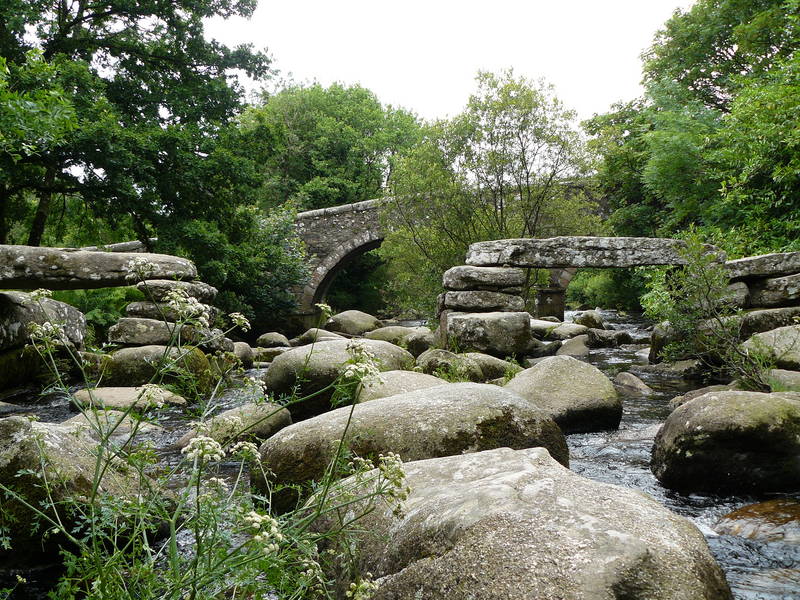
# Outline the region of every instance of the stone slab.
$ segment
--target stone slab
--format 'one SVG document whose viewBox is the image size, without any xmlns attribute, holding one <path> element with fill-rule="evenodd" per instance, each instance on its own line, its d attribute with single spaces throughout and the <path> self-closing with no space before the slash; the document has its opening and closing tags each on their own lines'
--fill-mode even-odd
<svg viewBox="0 0 800 600">
<path fill-rule="evenodd" d="M 729 270 L 729 275 L 732 280 L 760 277 L 772 277 L 800 272 L 800 252 L 791 252 L 787 253 L 776 253 L 747 257 L 726 262 L 725 267 Z"/>
<path fill-rule="evenodd" d="M 495 267 L 479 267 L 463 265 L 450 268 L 443 274 L 443 286 L 449 290 L 473 290 L 486 288 L 491 289 L 522 287 L 525 283 L 526 273 L 523 269 Z"/>
<path fill-rule="evenodd" d="M 761 280 L 755 282 L 750 285 L 750 305 L 758 307 L 772 307 L 796 304 L 800 301 L 800 273 L 791 275 Z"/>
<path fill-rule="evenodd" d="M 500 311 L 515 312 L 524 311 L 525 303 L 521 297 L 492 291 L 469 291 L 449 291 L 444 294 L 443 303 L 444 308 L 467 312 Z"/>
<path fill-rule="evenodd" d="M 488 241 L 471 244 L 467 253 L 466 264 L 474 266 L 498 266 L 538 268 L 589 267 L 624 267 L 662 265 L 679 265 L 687 263 L 680 252 L 687 246 L 683 240 L 661 238 L 574 236 L 562 236 L 543 239 L 526 238 Z M 720 260 L 724 260 L 725 254 L 711 245 L 707 249 L 719 255 Z"/>
<path fill-rule="evenodd" d="M 38 247 L 17 245 L 0 245 L 0 288 L 23 289 L 45 288 L 54 290 L 67 289 L 85 289 L 131 285 L 131 281 L 127 279 L 129 262 L 133 260 L 146 260 L 153 264 L 152 278 L 171 278 L 193 279 L 197 277 L 197 271 L 193 263 L 187 259 L 161 254 L 143 253 L 87 251 L 74 249 Z"/>
</svg>

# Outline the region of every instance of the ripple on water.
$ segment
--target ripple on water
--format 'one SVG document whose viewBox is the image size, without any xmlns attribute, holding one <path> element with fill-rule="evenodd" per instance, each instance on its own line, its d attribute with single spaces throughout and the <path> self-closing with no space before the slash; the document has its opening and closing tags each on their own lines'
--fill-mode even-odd
<svg viewBox="0 0 800 600">
<path fill-rule="evenodd" d="M 712 528 L 723 516 L 739 508 L 764 499 L 747 496 L 720 496 L 701 494 L 681 494 L 662 487 L 649 469 L 651 450 L 656 433 L 669 413 L 669 399 L 701 386 L 654 373 L 642 373 L 638 376 L 656 392 L 650 397 L 625 398 L 622 422 L 618 431 L 575 434 L 567 436 L 570 453 L 570 466 L 573 471 L 591 479 L 643 491 L 673 511 L 693 521 L 706 537 L 713 554 L 725 572 L 736 600 L 795 600 L 800 598 L 800 545 L 773 541 L 755 540 L 733 535 L 719 535 Z M 611 377 L 639 362 L 635 347 L 628 346 L 620 348 L 596 349 L 582 359 L 596 366 Z M 625 329 L 637 337 L 646 335 L 648 323 L 638 315 L 620 315 L 615 311 L 601 310 L 603 319 L 617 329 Z M 566 314 L 566 320 L 572 320 L 577 313 L 573 311 Z"/>
</svg>

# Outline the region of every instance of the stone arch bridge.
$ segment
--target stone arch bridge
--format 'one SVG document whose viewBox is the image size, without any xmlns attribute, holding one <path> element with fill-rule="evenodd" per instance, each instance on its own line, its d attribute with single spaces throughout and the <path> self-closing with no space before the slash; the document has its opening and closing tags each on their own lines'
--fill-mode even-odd
<svg viewBox="0 0 800 600">
<path fill-rule="evenodd" d="M 298 303 L 298 314 L 302 317 L 314 315 L 318 312 L 314 305 L 324 301 L 331 284 L 340 271 L 349 263 L 362 254 L 379 246 L 385 237 L 386 229 L 381 223 L 380 212 L 386 200 L 376 199 L 350 204 L 302 212 L 296 216 L 296 229 L 300 238 L 304 241 L 309 258 L 310 278 L 303 287 L 295 291 Z"/>
<path fill-rule="evenodd" d="M 305 244 L 309 256 L 310 278 L 304 286 L 295 290 L 298 307 L 297 314 L 311 322 L 318 313 L 315 304 L 323 302 L 333 281 L 345 266 L 360 255 L 381 245 L 388 228 L 380 219 L 381 208 L 386 205 L 387 199 L 374 199 L 350 204 L 302 212 L 296 216 L 296 230 Z M 576 268 L 552 268 L 550 277 L 552 289 L 565 289 L 575 272 Z"/>
</svg>

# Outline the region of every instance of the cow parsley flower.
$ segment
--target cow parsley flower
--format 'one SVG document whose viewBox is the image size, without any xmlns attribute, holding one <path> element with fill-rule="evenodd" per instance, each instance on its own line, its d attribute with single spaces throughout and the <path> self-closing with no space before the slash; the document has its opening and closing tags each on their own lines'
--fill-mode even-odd
<svg viewBox="0 0 800 600">
<path fill-rule="evenodd" d="M 52 291 L 46 289 L 40 288 L 30 292 L 29 296 L 32 301 L 38 302 L 44 299 L 52 297 Z"/>
<path fill-rule="evenodd" d="M 129 281 L 143 281 L 151 277 L 155 272 L 157 268 L 156 264 L 144 257 L 136 257 L 127 262 L 125 268 L 126 274 L 125 278 Z"/>
<path fill-rule="evenodd" d="M 27 328 L 28 336 L 33 344 L 40 344 L 44 346 L 50 346 L 63 344 L 66 337 L 65 331 L 62 325 L 47 321 L 41 324 L 34 322 L 29 323 Z"/>
<path fill-rule="evenodd" d="M 252 541 L 261 547 L 262 551 L 266 554 L 278 552 L 280 543 L 284 541 L 284 536 L 281 532 L 279 522 L 271 516 L 259 514 L 255 511 L 250 511 L 244 515 L 243 519 L 247 529 L 253 533 Z"/>
<path fill-rule="evenodd" d="M 190 440 L 187 446 L 182 449 L 182 453 L 186 455 L 190 460 L 213 461 L 221 461 L 224 457 L 224 452 L 222 447 L 217 441 L 210 437 L 206 436 L 198 436 Z"/>
<path fill-rule="evenodd" d="M 246 462 L 256 462 L 259 458 L 259 454 L 258 447 L 254 442 L 242 441 L 235 444 L 229 451 L 229 455 L 237 457 Z"/>
<path fill-rule="evenodd" d="M 179 320 L 188 321 L 192 321 L 202 327 L 209 328 L 210 316 L 209 308 L 194 297 L 190 297 L 184 290 L 174 289 L 169 291 L 165 294 L 165 298 L 169 307 L 175 312 Z"/>
<path fill-rule="evenodd" d="M 244 332 L 250 331 L 251 326 L 249 321 L 241 312 L 233 312 L 228 315 L 234 325 L 235 326 L 240 328 Z"/>
</svg>

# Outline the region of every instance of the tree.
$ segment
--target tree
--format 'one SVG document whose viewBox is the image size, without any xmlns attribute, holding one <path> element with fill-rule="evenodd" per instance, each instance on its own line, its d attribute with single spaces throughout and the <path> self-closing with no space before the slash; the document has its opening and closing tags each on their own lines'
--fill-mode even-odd
<svg viewBox="0 0 800 600">
<path fill-rule="evenodd" d="M 0 53 L 12 64 L 20 64 L 28 51 L 37 47 L 58 75 L 57 85 L 65 91 L 78 116 L 78 123 L 61 144 L 27 158 L 19 169 L 6 173 L 16 198 L 35 193 L 38 199 L 27 242 L 36 245 L 42 240 L 53 194 L 79 194 L 97 213 L 111 220 L 127 217 L 142 240 L 177 219 L 188 218 L 195 209 L 209 214 L 220 207 L 210 189 L 197 191 L 197 183 L 176 177 L 174 160 L 202 162 L 211 139 L 240 107 L 240 93 L 233 70 L 238 68 L 257 78 L 268 73 L 268 58 L 243 45 L 232 50 L 204 38 L 202 19 L 215 15 L 251 15 L 256 1 L 213 0 L 161 2 L 153 0 L 91 2 L 34 1 L 12 0 L 0 7 Z M 23 94 L 29 82 L 23 76 L 10 81 L 11 87 Z"/>
<path fill-rule="evenodd" d="M 797 48 L 796 23 L 791 18 L 798 13 L 798 0 L 699 0 L 686 12 L 677 11 L 657 35 L 652 46 L 643 54 L 646 83 L 668 80 L 674 81 L 708 107 L 726 112 L 737 91 L 744 83 L 743 76 L 757 78 L 772 68 L 776 62 L 790 55 Z"/>
<path fill-rule="evenodd" d="M 574 113 L 565 109 L 546 84 L 515 77 L 510 70 L 501 74 L 481 73 L 477 76 L 478 91 L 469 98 L 466 110 L 452 120 L 435 122 L 426 128 L 421 142 L 397 161 L 391 184 L 392 198 L 389 217 L 394 228 L 380 251 L 391 260 L 390 268 L 398 296 L 419 307 L 432 308 L 432 299 L 438 291 L 442 272 L 453 265 L 462 263 L 469 243 L 482 240 L 522 237 L 534 237 L 593 232 L 598 226 L 598 219 L 591 215 L 590 191 L 585 179 L 590 163 L 583 140 L 573 124 Z"/>
<path fill-rule="evenodd" d="M 316 84 L 309 86 L 293 85 L 265 98 L 262 105 L 248 108 L 240 118 L 241 143 L 261 166 L 263 180 L 262 201 L 265 206 L 275 206 L 290 199 L 303 209 L 315 209 L 376 198 L 382 194 L 390 173 L 390 158 L 413 143 L 419 133 L 416 119 L 410 112 L 382 105 L 372 92 L 362 87 L 334 84 L 327 88 Z"/>
</svg>

